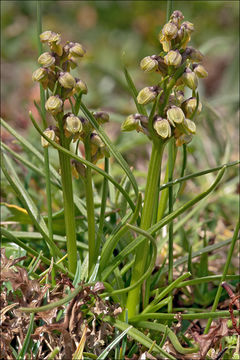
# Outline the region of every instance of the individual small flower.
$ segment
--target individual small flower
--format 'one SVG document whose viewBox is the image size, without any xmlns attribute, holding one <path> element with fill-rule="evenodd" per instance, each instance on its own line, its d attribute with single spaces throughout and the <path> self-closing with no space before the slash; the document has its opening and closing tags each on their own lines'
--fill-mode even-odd
<svg viewBox="0 0 240 360">
<path fill-rule="evenodd" d="M 181 105 L 186 117 L 189 118 L 191 117 L 195 110 L 197 105 L 197 99 L 192 97 L 183 102 L 182 105 Z M 197 111 L 198 115 L 200 113 L 202 109 L 202 105 L 201 102 L 199 102 Z"/>
<path fill-rule="evenodd" d="M 103 124 L 109 121 L 109 114 L 107 112 L 103 111 L 96 111 L 98 112 L 93 112 L 94 119 L 95 118 L 98 122 L 99 124 Z"/>
<path fill-rule="evenodd" d="M 169 137 L 171 137 L 171 127 L 167 119 L 162 119 L 161 117 L 157 116 L 153 124 L 153 126 L 157 133 L 161 138 L 165 139 Z"/>
<path fill-rule="evenodd" d="M 47 129 L 42 133 L 45 135 L 51 140 L 54 141 L 56 137 L 55 131 L 53 129 L 49 128 Z M 41 137 L 41 143 L 42 147 L 46 148 L 49 147 L 50 143 L 42 136 Z"/>
<path fill-rule="evenodd" d="M 179 26 L 181 22 L 184 18 L 184 17 L 181 11 L 177 10 L 175 10 L 170 17 L 170 21 L 176 25 L 177 26 Z"/>
<path fill-rule="evenodd" d="M 183 59 L 188 59 L 194 62 L 201 62 L 203 59 L 203 54 L 198 50 L 190 46 L 188 47 L 187 47 L 182 55 Z"/>
<path fill-rule="evenodd" d="M 171 41 L 166 39 L 167 38 L 163 35 L 162 31 L 160 31 L 159 36 L 159 42 L 160 42 L 162 46 L 164 51 L 167 52 L 169 52 L 171 49 Z"/>
<path fill-rule="evenodd" d="M 142 59 L 140 63 L 140 66 L 143 71 L 147 72 L 151 72 L 156 70 L 157 68 L 158 70 L 158 65 L 157 56 L 155 55 L 151 55 L 153 56 L 148 56 Z"/>
<path fill-rule="evenodd" d="M 63 52 L 63 49 L 61 45 L 60 46 L 61 38 L 60 34 L 52 32 L 52 34 L 49 40 L 48 39 L 48 44 L 52 51 L 56 53 L 58 56 L 62 56 Z"/>
<path fill-rule="evenodd" d="M 167 55 L 164 56 L 164 63 L 169 66 L 173 66 L 177 67 L 180 66 L 182 59 L 181 55 L 178 50 L 170 50 Z"/>
<path fill-rule="evenodd" d="M 162 30 L 162 33 L 167 41 L 171 40 L 175 38 L 176 38 L 178 32 L 178 28 L 177 27 L 174 23 L 169 22 L 165 24 Z"/>
<path fill-rule="evenodd" d="M 196 64 L 198 65 L 194 66 L 194 71 L 196 75 L 200 78 L 206 78 L 208 76 L 208 72 L 207 71 L 204 67 L 204 66 L 200 64 Z"/>
<path fill-rule="evenodd" d="M 136 114 L 129 115 L 122 124 L 121 129 L 123 131 L 131 131 L 135 130 L 138 132 L 142 132 L 146 135 L 149 136 L 148 123 L 148 117 L 141 114 L 136 113 Z"/>
<path fill-rule="evenodd" d="M 49 30 L 47 31 L 43 31 L 45 32 L 41 33 L 39 37 L 40 37 L 40 41 L 43 43 L 44 43 L 48 42 L 51 37 L 53 33 L 53 32 Z"/>
<path fill-rule="evenodd" d="M 173 106 L 167 110 L 167 118 L 171 125 L 175 127 L 175 124 L 180 124 L 184 122 L 185 117 L 184 113 L 181 108 L 176 106 Z"/>
<path fill-rule="evenodd" d="M 179 147 L 183 145 L 183 144 L 187 144 L 191 142 L 192 140 L 192 135 L 186 134 L 181 134 L 180 136 L 176 138 L 176 146 Z"/>
<path fill-rule="evenodd" d="M 75 79 L 76 82 L 75 89 L 77 93 L 87 94 L 88 93 L 88 89 L 86 84 L 83 80 L 77 79 Z"/>
<path fill-rule="evenodd" d="M 46 68 L 41 67 L 34 71 L 32 75 L 32 79 L 33 81 L 37 81 L 41 83 L 45 89 L 47 88 L 48 80 L 48 72 Z"/>
<path fill-rule="evenodd" d="M 69 52 L 72 56 L 77 57 L 83 57 L 85 55 L 86 51 L 83 46 L 79 43 L 70 43 L 69 46 L 70 44 Z"/>
<path fill-rule="evenodd" d="M 73 89 L 75 87 L 76 83 L 75 78 L 68 72 L 61 72 L 59 76 L 58 80 L 61 86 L 67 89 Z"/>
<path fill-rule="evenodd" d="M 38 61 L 39 64 L 46 68 L 52 66 L 55 62 L 55 57 L 53 56 L 48 52 L 45 52 L 39 56 Z"/>
<path fill-rule="evenodd" d="M 82 132 L 83 128 L 82 123 L 78 117 L 73 114 L 70 114 L 66 117 L 64 127 L 66 137 L 70 137 L 71 136 Z"/>
<path fill-rule="evenodd" d="M 198 85 L 198 79 L 195 73 L 188 68 L 187 68 L 184 73 L 182 77 L 183 82 L 191 89 L 195 91 Z"/>
<path fill-rule="evenodd" d="M 188 21 L 186 21 L 182 23 L 181 27 L 185 28 L 186 32 L 190 34 L 194 31 L 194 24 Z"/>
<path fill-rule="evenodd" d="M 196 126 L 194 122 L 191 120 L 186 118 L 184 119 L 184 123 L 183 125 L 186 130 L 192 134 L 195 134 L 196 132 Z"/>
<path fill-rule="evenodd" d="M 61 99 L 58 95 L 54 96 L 50 96 L 47 100 L 45 104 L 45 109 L 49 112 L 54 116 L 61 112 L 62 110 L 63 105 L 63 101 Z"/>
<path fill-rule="evenodd" d="M 151 102 L 156 98 L 158 94 L 157 89 L 156 87 L 144 87 L 138 94 L 137 99 L 138 103 L 143 105 L 147 104 Z"/>
<path fill-rule="evenodd" d="M 92 133 L 90 137 L 91 146 L 91 150 L 92 162 L 95 163 L 99 160 L 105 156 L 105 157 L 109 157 L 110 155 L 109 151 L 107 147 L 102 141 L 98 135 L 99 134 L 93 133 Z"/>
</svg>

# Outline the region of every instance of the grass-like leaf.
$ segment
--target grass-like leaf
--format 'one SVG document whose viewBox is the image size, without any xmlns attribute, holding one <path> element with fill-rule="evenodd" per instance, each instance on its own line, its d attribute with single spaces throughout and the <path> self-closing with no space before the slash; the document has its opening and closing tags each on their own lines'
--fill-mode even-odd
<svg viewBox="0 0 240 360">
<path fill-rule="evenodd" d="M 44 239 L 49 246 L 52 250 L 52 251 L 55 256 L 62 257 L 62 253 L 52 240 L 49 238 L 48 231 L 47 227 L 43 218 L 39 212 L 35 204 L 26 190 L 23 185 L 15 171 L 10 161 L 6 156 L 7 155 L 2 155 L 2 169 L 5 176 L 15 192 L 27 211 L 37 229 L 42 235 Z"/>
<path fill-rule="evenodd" d="M 136 196 L 138 195 L 138 186 L 136 180 L 133 175 L 127 163 L 124 159 L 121 154 L 113 144 L 106 134 L 102 127 L 100 126 L 94 117 L 91 113 L 83 103 L 81 103 L 80 108 L 89 121 L 95 129 L 102 140 L 107 146 L 109 150 L 112 155 L 118 162 L 128 177 L 132 185 L 135 192 Z"/>
<path fill-rule="evenodd" d="M 17 360 L 21 360 L 25 358 L 25 355 L 28 349 L 31 338 L 31 335 L 33 331 L 34 321 L 34 314 L 31 314 L 30 317 L 30 321 L 27 333 L 25 338 L 21 349 L 18 355 Z"/>
<path fill-rule="evenodd" d="M 121 340 L 129 331 L 132 327 L 133 326 L 130 326 L 122 332 L 119 336 L 110 343 L 98 357 L 97 360 L 103 360 L 107 357 L 109 353 Z"/>
</svg>

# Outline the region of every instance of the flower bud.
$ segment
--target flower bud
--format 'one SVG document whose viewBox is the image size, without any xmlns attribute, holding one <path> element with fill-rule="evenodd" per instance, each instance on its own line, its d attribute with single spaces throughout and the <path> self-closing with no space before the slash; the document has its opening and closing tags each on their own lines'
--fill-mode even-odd
<svg viewBox="0 0 240 360">
<path fill-rule="evenodd" d="M 201 62 L 203 60 L 203 56 L 201 52 L 198 50 L 194 48 L 189 46 L 190 47 L 187 47 L 182 55 L 184 60 L 187 58 L 191 60 L 192 61 L 197 62 Z"/>
<path fill-rule="evenodd" d="M 177 26 L 170 22 L 166 23 L 168 24 L 165 24 L 162 30 L 162 32 L 166 39 L 168 41 L 173 39 L 176 38 L 178 31 L 178 30 Z"/>
<path fill-rule="evenodd" d="M 198 85 L 198 79 L 195 73 L 193 72 L 188 68 L 187 68 L 184 73 L 182 77 L 183 81 L 190 89 L 195 90 L 197 90 L 196 89 Z"/>
<path fill-rule="evenodd" d="M 182 23 L 181 27 L 183 27 L 186 31 L 189 35 L 190 34 L 194 31 L 194 24 L 188 21 L 186 21 Z"/>
<path fill-rule="evenodd" d="M 75 134 L 80 133 L 82 132 L 83 128 L 82 124 L 79 118 L 73 114 L 71 114 L 66 117 L 66 118 L 64 126 L 65 134 L 68 137 Z"/>
<path fill-rule="evenodd" d="M 170 21 L 176 25 L 177 26 L 179 26 L 181 22 L 184 18 L 184 17 L 181 11 L 177 10 L 175 10 L 170 17 Z"/>
<path fill-rule="evenodd" d="M 203 65 L 199 64 L 195 66 L 194 67 L 194 71 L 196 75 L 200 78 L 206 78 L 208 76 L 208 72 L 206 70 Z"/>
<path fill-rule="evenodd" d="M 34 71 L 32 75 L 32 79 L 33 81 L 37 81 L 41 83 L 45 89 L 47 88 L 48 80 L 48 72 L 46 68 L 42 68 L 42 67 Z"/>
<path fill-rule="evenodd" d="M 98 122 L 99 124 L 103 124 L 109 121 L 109 114 L 107 112 L 103 111 L 99 111 L 97 112 L 93 112 L 94 119 L 95 118 Z"/>
<path fill-rule="evenodd" d="M 192 120 L 185 118 L 184 123 L 183 125 L 186 130 L 192 134 L 195 134 L 196 132 L 196 126 L 194 122 Z"/>
<path fill-rule="evenodd" d="M 179 147 L 183 145 L 183 144 L 187 144 L 191 142 L 192 140 L 192 135 L 185 134 L 181 134 L 176 140 L 176 146 Z"/>
<path fill-rule="evenodd" d="M 170 50 L 167 55 L 164 56 L 164 60 L 165 64 L 169 66 L 173 66 L 177 67 L 180 66 L 182 59 L 181 55 L 178 50 Z"/>
<path fill-rule="evenodd" d="M 187 118 L 190 118 L 194 112 L 196 108 L 197 104 L 197 99 L 195 98 L 190 98 L 188 99 L 182 103 L 182 108 Z M 202 105 L 199 101 L 197 113 L 199 114 L 201 112 L 202 108 Z"/>
<path fill-rule="evenodd" d="M 154 122 L 153 126 L 157 133 L 161 138 L 165 139 L 169 137 L 171 137 L 171 128 L 169 123 L 168 120 L 164 119 L 160 118 L 162 117 L 157 117 L 155 121 Z"/>
<path fill-rule="evenodd" d="M 59 77 L 58 80 L 61 86 L 67 89 L 72 89 L 74 88 L 76 84 L 75 79 L 69 72 L 61 72 Z"/>
<path fill-rule="evenodd" d="M 88 89 L 86 83 L 82 80 L 78 79 L 74 79 L 76 80 L 76 84 L 75 88 L 76 92 L 84 94 L 87 94 L 88 93 Z"/>
<path fill-rule="evenodd" d="M 60 34 L 53 32 L 52 33 L 48 41 L 48 44 L 52 51 L 56 53 L 58 56 L 62 56 L 63 52 L 63 49 L 61 45 L 60 46 L 61 38 Z"/>
<path fill-rule="evenodd" d="M 124 131 L 131 131 L 135 130 L 140 131 L 141 126 L 140 121 L 140 120 L 135 116 L 139 114 L 134 114 L 136 115 L 129 115 L 124 121 L 121 126 L 121 130 Z"/>
<path fill-rule="evenodd" d="M 40 37 L 40 41 L 43 43 L 48 42 L 51 37 L 53 33 L 52 31 L 46 31 L 42 33 L 41 33 L 39 37 Z"/>
<path fill-rule="evenodd" d="M 73 57 L 83 57 L 85 55 L 86 51 L 81 44 L 77 43 L 70 43 L 70 47 L 69 52 Z"/>
<path fill-rule="evenodd" d="M 150 72 L 154 71 L 158 68 L 158 64 L 157 57 L 156 55 L 151 55 L 153 56 L 148 56 L 143 58 L 140 63 L 140 66 L 142 70 L 146 72 Z"/>
<path fill-rule="evenodd" d="M 167 110 L 167 118 L 171 125 L 175 127 L 175 123 L 178 124 L 180 124 L 184 122 L 185 117 L 184 113 L 181 108 L 176 106 L 172 106 L 171 108 Z"/>
<path fill-rule="evenodd" d="M 61 100 L 59 96 L 55 95 L 57 96 L 50 96 L 47 100 L 45 104 L 45 109 L 49 112 L 54 116 L 61 112 L 62 110 L 63 105 L 63 101 Z"/>
<path fill-rule="evenodd" d="M 43 133 L 51 140 L 54 141 L 56 136 L 54 130 L 50 128 L 46 129 Z M 47 148 L 50 144 L 42 135 L 41 139 L 41 143 L 42 147 Z"/>
<path fill-rule="evenodd" d="M 144 87 L 138 94 L 137 99 L 138 103 L 143 105 L 147 104 L 151 102 L 157 97 L 158 93 L 156 90 L 156 87 Z"/>
<path fill-rule="evenodd" d="M 49 52 L 44 52 L 46 53 L 41 54 L 38 59 L 38 63 L 44 67 L 46 68 L 52 66 L 55 62 L 55 57 L 50 54 Z"/>
</svg>

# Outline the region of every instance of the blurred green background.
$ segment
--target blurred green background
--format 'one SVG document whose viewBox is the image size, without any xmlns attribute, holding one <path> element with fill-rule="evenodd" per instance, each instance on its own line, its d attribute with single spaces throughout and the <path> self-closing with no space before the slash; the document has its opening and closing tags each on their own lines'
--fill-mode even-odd
<svg viewBox="0 0 240 360">
<path fill-rule="evenodd" d="M 104 109 L 110 111 L 113 124 L 108 125 L 107 130 L 111 138 L 117 142 L 121 150 L 128 153 L 130 164 L 139 158 L 138 146 L 132 142 L 133 134 L 119 134 L 120 124 L 126 115 L 136 111 L 134 103 L 127 89 L 122 69 L 122 63 L 127 65 L 138 89 L 148 85 L 153 85 L 157 80 L 157 74 L 144 74 L 138 66 L 141 59 L 145 56 L 158 53 L 159 45 L 158 34 L 166 19 L 166 1 L 42 1 L 43 23 L 43 30 L 51 30 L 61 33 L 63 41 L 69 40 L 82 43 L 87 48 L 87 55 L 82 62 L 82 66 L 74 71 L 77 76 L 87 82 L 89 92 L 85 101 L 91 109 Z M 208 102 L 214 110 L 205 105 L 201 123 L 198 127 L 199 134 L 204 133 L 208 139 L 205 147 L 207 164 L 215 166 L 223 155 L 226 144 L 226 131 L 231 139 L 233 147 L 230 157 L 235 161 L 238 141 L 237 132 L 239 76 L 239 51 L 238 47 L 239 33 L 239 1 L 197 1 L 173 1 L 173 7 L 182 11 L 186 20 L 193 22 L 195 26 L 191 44 L 203 52 L 205 59 L 204 63 L 210 76 L 200 84 L 200 97 Z M 34 132 L 28 117 L 28 110 L 34 111 L 33 100 L 39 98 L 39 89 L 37 84 L 33 84 L 31 78 L 32 73 L 37 67 L 36 1 L 1 1 L 2 67 L 2 116 L 20 131 Z M 137 143 L 145 142 L 145 138 L 140 135 L 134 134 Z M 193 151 L 197 142 L 197 136 L 192 145 Z M 218 147 L 210 149 L 212 141 Z M 134 144 L 136 151 L 129 153 Z"/>
</svg>

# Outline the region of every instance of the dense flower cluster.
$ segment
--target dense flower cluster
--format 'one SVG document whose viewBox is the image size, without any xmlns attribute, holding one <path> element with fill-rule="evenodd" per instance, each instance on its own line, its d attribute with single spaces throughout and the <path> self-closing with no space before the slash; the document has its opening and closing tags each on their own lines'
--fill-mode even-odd
<svg viewBox="0 0 240 360">
<path fill-rule="evenodd" d="M 122 131 L 130 131 L 134 130 L 143 132 L 151 139 L 154 137 L 159 137 L 166 141 L 173 136 L 175 137 L 177 146 L 190 142 L 196 131 L 196 126 L 193 120 L 196 114 L 201 112 L 202 106 L 198 99 L 196 90 L 198 85 L 198 78 L 202 78 L 207 77 L 208 73 L 200 63 L 203 59 L 201 52 L 188 45 L 191 39 L 191 35 L 194 30 L 194 25 L 187 21 L 183 21 L 184 17 L 180 11 L 176 10 L 171 16 L 169 22 L 165 24 L 159 34 L 159 38 L 161 50 L 159 55 L 148 56 L 141 60 L 140 65 L 141 69 L 146 72 L 157 72 L 160 76 L 160 80 L 157 85 L 145 87 L 137 94 L 137 102 L 141 105 L 145 105 L 157 101 L 156 111 L 152 119 L 148 116 L 137 114 L 131 115 L 126 118 L 122 125 Z M 186 100 L 184 97 L 184 90 L 186 86 L 192 90 L 192 96 Z"/>
<path fill-rule="evenodd" d="M 70 71 L 79 65 L 86 52 L 84 48 L 80 43 L 68 42 L 64 45 L 61 44 L 61 35 L 51 31 L 45 31 L 40 36 L 41 43 L 46 43 L 49 47 L 51 51 L 42 53 L 37 60 L 41 67 L 34 71 L 32 77 L 33 81 L 37 81 L 42 84 L 43 88 L 50 93 L 45 103 L 45 110 L 50 113 L 57 122 L 55 126 L 48 127 L 44 132 L 47 137 L 53 141 L 60 142 L 59 127 L 59 121 L 62 121 L 65 137 L 71 142 L 79 139 L 83 141 L 86 136 L 90 136 L 92 162 L 96 163 L 99 159 L 109 155 L 107 148 L 96 133 L 93 132 L 93 128 L 86 118 L 80 117 L 73 113 L 68 113 L 64 114 L 64 101 L 72 97 L 76 102 L 82 95 L 87 94 L 88 90 L 87 86 L 84 81 L 71 75 Z M 109 121 L 109 115 L 104 112 L 96 112 L 92 114 L 100 124 Z M 49 147 L 49 142 L 42 137 L 41 142 L 43 147 Z"/>
</svg>

